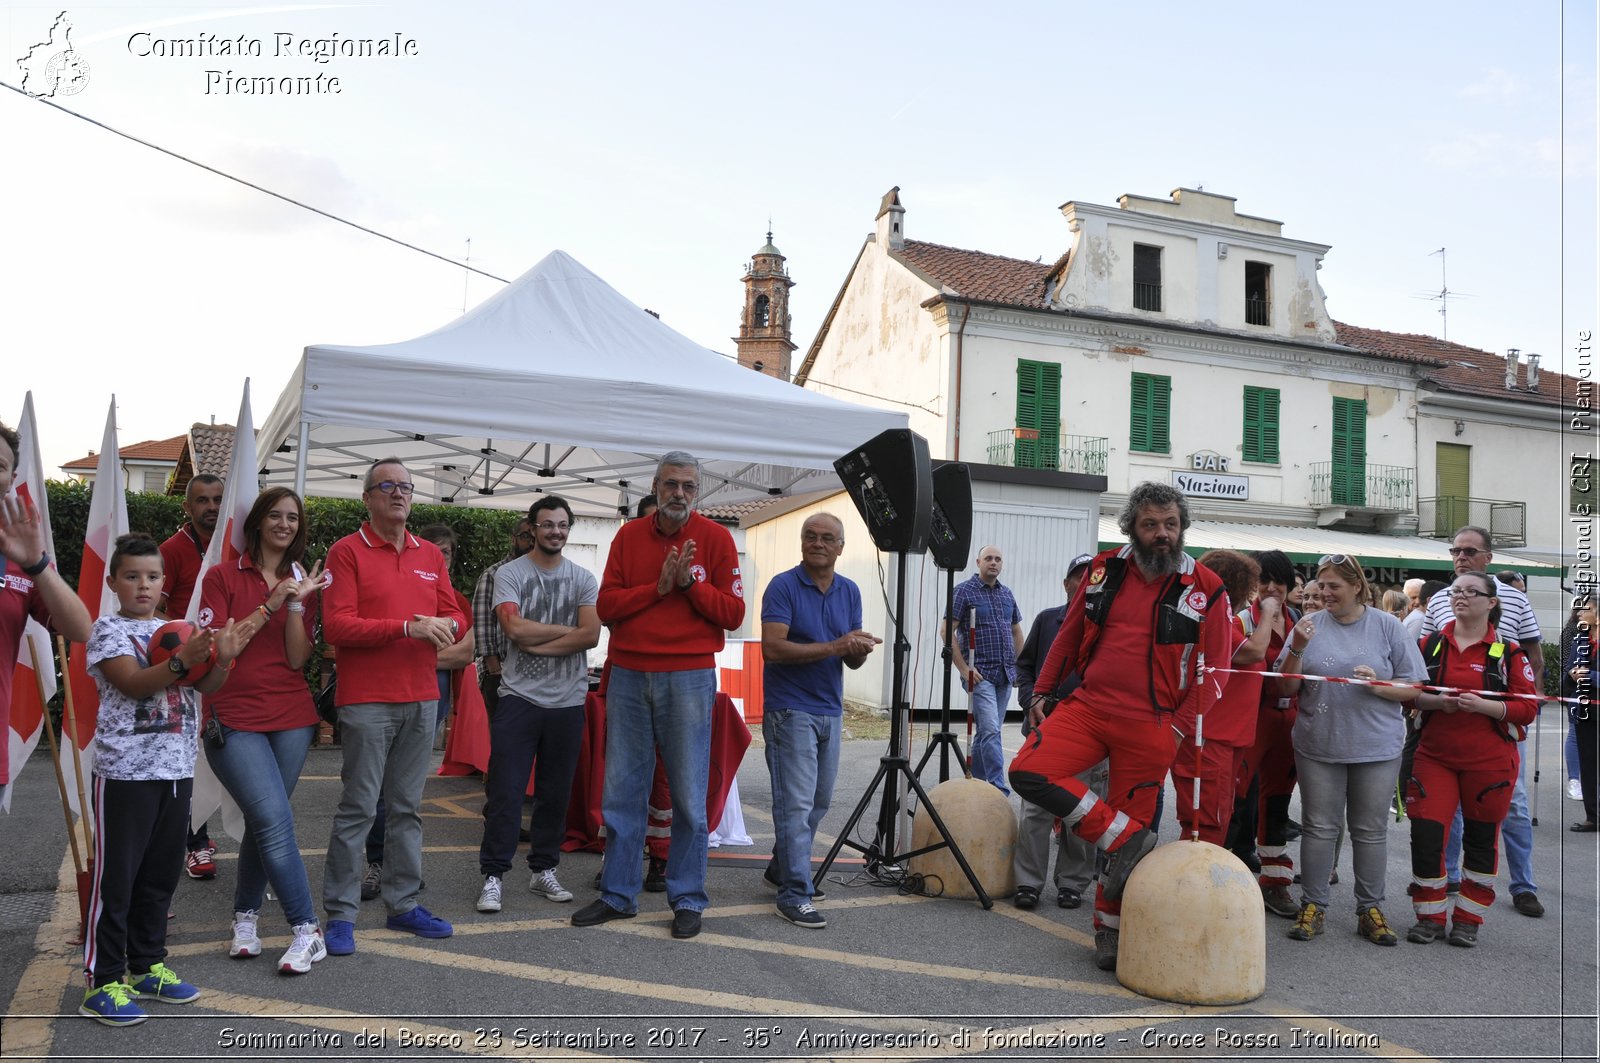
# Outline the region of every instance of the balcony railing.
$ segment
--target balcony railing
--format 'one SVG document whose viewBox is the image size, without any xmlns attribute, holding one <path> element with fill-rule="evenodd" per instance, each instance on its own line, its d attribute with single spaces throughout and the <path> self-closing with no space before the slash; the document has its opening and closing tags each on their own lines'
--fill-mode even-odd
<svg viewBox="0 0 1600 1063">
<path fill-rule="evenodd" d="M 1147 311 L 1160 312 L 1162 308 L 1161 293 L 1161 285 L 1141 282 L 1134 282 L 1134 308 Z"/>
<path fill-rule="evenodd" d="M 1060 447 L 1045 449 L 1039 445 L 1040 432 L 1036 429 L 1017 428 L 988 432 L 988 464 L 1028 468 L 1040 468 L 1102 476 L 1106 475 L 1108 446 L 1108 438 L 1073 435 L 1059 437 Z"/>
<path fill-rule="evenodd" d="M 1469 524 L 1487 528 L 1491 535 L 1491 547 L 1518 547 L 1526 545 L 1526 503 L 1452 496 L 1438 496 L 1418 500 L 1419 536 L 1442 539 L 1452 539 L 1458 529 Z"/>
<path fill-rule="evenodd" d="M 1369 510 L 1397 512 L 1409 512 L 1412 507 L 1414 471 L 1408 467 L 1368 464 L 1351 469 L 1343 467 L 1336 470 L 1333 462 L 1311 463 L 1311 504 L 1315 508 L 1340 506 Z"/>
<path fill-rule="evenodd" d="M 1263 297 L 1247 297 L 1245 301 L 1246 317 L 1247 323 L 1253 325 L 1266 326 L 1271 324 L 1271 310 L 1269 300 Z"/>
</svg>

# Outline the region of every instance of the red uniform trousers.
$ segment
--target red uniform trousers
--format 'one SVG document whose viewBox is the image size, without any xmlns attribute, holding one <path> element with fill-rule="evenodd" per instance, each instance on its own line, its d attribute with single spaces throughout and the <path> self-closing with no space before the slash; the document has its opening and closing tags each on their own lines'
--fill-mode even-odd
<svg viewBox="0 0 1600 1063">
<path fill-rule="evenodd" d="M 1459 804 L 1463 817 L 1462 883 L 1453 914 L 1456 922 L 1480 925 L 1495 896 L 1493 882 L 1498 866 L 1498 830 L 1508 812 L 1517 774 L 1516 749 L 1508 743 L 1511 766 L 1459 770 L 1418 748 L 1406 793 L 1406 808 L 1411 820 L 1411 850 L 1413 869 L 1413 905 L 1418 921 L 1446 923 L 1447 893 L 1444 845 L 1447 831 Z"/>
<path fill-rule="evenodd" d="M 1259 881 L 1262 887 L 1290 887 L 1294 877 L 1294 862 L 1288 854 L 1286 834 L 1290 801 L 1296 782 L 1296 770 L 1291 734 L 1297 715 L 1296 708 L 1277 709 L 1277 699 L 1267 699 L 1258 712 L 1255 743 L 1245 755 L 1245 764 L 1235 796 L 1242 799 L 1248 791 L 1251 773 L 1259 775 L 1257 852 L 1261 863 Z"/>
<path fill-rule="evenodd" d="M 669 857 L 672 822 L 672 807 L 670 790 L 665 766 L 658 753 L 656 761 L 654 777 L 648 799 L 645 847 L 648 856 L 664 861 Z"/>
<path fill-rule="evenodd" d="M 1112 853 L 1153 818 L 1157 795 L 1177 749 L 1170 717 L 1152 712 L 1141 718 L 1110 714 L 1069 698 L 1054 711 L 1027 738 L 1010 767 L 1010 781 L 1020 796 L 1051 812 L 1080 837 L 1104 851 Z M 1119 928 L 1120 901 L 1108 901 L 1097 884 L 1094 920 L 1095 928 Z M 1109 792 L 1103 798 L 1089 790 L 1076 776 L 1109 757 Z"/>
<path fill-rule="evenodd" d="M 1246 748 L 1208 739 L 1200 749 L 1198 829 L 1200 839 L 1223 847 L 1234 805 L 1238 773 L 1248 753 Z M 1193 837 L 1197 826 L 1197 813 L 1195 808 L 1196 750 L 1191 736 L 1181 744 L 1170 769 L 1177 797 L 1175 810 L 1183 838 Z M 1244 785 L 1248 791 L 1248 776 Z"/>
</svg>

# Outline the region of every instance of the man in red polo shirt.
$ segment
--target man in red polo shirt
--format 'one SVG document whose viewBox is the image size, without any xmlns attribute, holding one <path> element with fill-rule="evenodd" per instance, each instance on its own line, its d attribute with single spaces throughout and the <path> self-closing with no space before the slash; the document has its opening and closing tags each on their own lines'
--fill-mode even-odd
<svg viewBox="0 0 1600 1063">
<path fill-rule="evenodd" d="M 189 520 L 160 545 L 165 577 L 159 610 L 168 618 L 177 619 L 185 618 L 199 579 L 201 564 L 217 525 L 224 497 L 224 481 L 215 475 L 203 473 L 194 476 L 188 483 L 182 508 Z M 215 847 L 210 838 L 206 822 L 197 826 L 191 823 L 187 839 L 186 873 L 196 879 L 211 879 L 216 876 Z"/>
<path fill-rule="evenodd" d="M 323 598 L 325 638 L 337 649 L 339 721 L 343 754 L 343 791 L 334 817 L 324 874 L 325 942 L 331 956 L 355 952 L 354 923 L 359 907 L 365 840 L 380 792 L 388 808 L 382 893 L 389 914 L 386 927 L 430 938 L 449 937 L 454 928 L 416 903 L 421 886 L 421 797 L 433 741 L 438 690 L 436 675 L 438 651 L 456 643 L 470 630 L 470 621 L 460 607 L 441 550 L 406 530 L 415 483 L 398 458 L 378 460 L 368 471 L 362 495 L 370 516 L 357 532 L 333 544 L 325 565 L 332 580 Z"/>
</svg>

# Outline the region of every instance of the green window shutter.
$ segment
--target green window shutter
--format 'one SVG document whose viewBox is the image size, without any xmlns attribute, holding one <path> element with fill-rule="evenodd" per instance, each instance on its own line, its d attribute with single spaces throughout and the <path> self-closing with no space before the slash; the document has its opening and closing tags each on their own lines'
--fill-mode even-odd
<svg viewBox="0 0 1600 1063">
<path fill-rule="evenodd" d="M 1060 403 L 1061 367 L 1060 363 L 1039 363 L 1039 404 L 1038 424 L 1039 434 L 1037 452 L 1040 467 L 1055 468 L 1060 467 L 1060 437 L 1061 415 Z"/>
<path fill-rule="evenodd" d="M 1278 424 L 1279 390 L 1246 385 L 1244 389 L 1244 413 L 1243 452 L 1244 460 L 1271 463 L 1278 462 Z"/>
<path fill-rule="evenodd" d="M 1153 378 L 1151 422 L 1152 449 L 1159 452 L 1170 452 L 1170 400 L 1171 382 L 1170 377 L 1158 376 Z"/>
<path fill-rule="evenodd" d="M 1130 449 L 1136 451 L 1151 451 L 1149 407 L 1150 403 L 1151 378 L 1145 374 L 1135 372 L 1132 377 L 1131 390 L 1130 423 Z"/>
<path fill-rule="evenodd" d="M 1132 376 L 1130 412 L 1130 450 L 1163 453 L 1170 451 L 1170 402 L 1171 382 L 1170 377 L 1135 372 Z"/>
<path fill-rule="evenodd" d="M 1338 505 L 1365 506 L 1365 438 L 1367 414 L 1365 400 L 1355 400 L 1335 397 L 1333 401 L 1333 445 L 1331 457 L 1331 501 Z"/>
<path fill-rule="evenodd" d="M 1272 463 L 1279 462 L 1279 413 L 1280 393 L 1278 389 L 1263 389 L 1262 401 L 1261 432 L 1262 461 Z"/>
<path fill-rule="evenodd" d="M 1017 365 L 1017 391 L 1015 428 L 1035 430 L 1040 429 L 1041 411 L 1040 395 L 1042 363 L 1019 359 Z M 1013 466 L 1031 468 L 1037 467 L 1039 447 L 1036 439 L 1024 438 L 1018 432 L 1013 443 Z"/>
</svg>

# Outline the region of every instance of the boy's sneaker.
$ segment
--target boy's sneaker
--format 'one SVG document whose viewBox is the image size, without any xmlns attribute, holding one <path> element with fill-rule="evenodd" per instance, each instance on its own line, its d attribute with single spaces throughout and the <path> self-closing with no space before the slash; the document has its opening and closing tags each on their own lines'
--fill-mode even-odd
<svg viewBox="0 0 1600 1063">
<path fill-rule="evenodd" d="M 258 911 L 244 911 L 233 913 L 233 934 L 229 949 L 229 956 L 235 958 L 250 958 L 260 955 L 262 945 L 258 935 Z"/>
<path fill-rule="evenodd" d="M 186 861 L 186 871 L 189 877 L 199 880 L 215 879 L 217 872 L 217 866 L 215 862 L 215 847 L 208 845 L 204 845 L 196 849 L 189 851 Z"/>
<path fill-rule="evenodd" d="M 423 938 L 446 938 L 453 935 L 453 927 L 449 922 L 435 916 L 420 904 L 407 912 L 389 915 L 385 925 L 389 929 L 409 932 Z"/>
<path fill-rule="evenodd" d="M 804 902 L 796 906 L 778 906 L 778 912 L 781 917 L 794 924 L 806 928 L 819 929 L 827 927 L 827 921 L 824 915 L 808 902 Z"/>
<path fill-rule="evenodd" d="M 495 875 L 490 875 L 485 878 L 484 884 L 476 902 L 477 911 L 485 913 L 492 913 L 502 911 L 502 879 Z"/>
<path fill-rule="evenodd" d="M 166 1003 L 175 1004 L 188 1004 L 198 999 L 201 994 L 199 989 L 184 981 L 163 963 L 158 962 L 152 966 L 148 972 L 141 974 L 130 973 L 130 988 L 137 995 L 143 997 L 147 996 Z"/>
<path fill-rule="evenodd" d="M 135 993 L 124 983 L 119 981 L 88 990 L 78 1010 L 79 1014 L 110 1026 L 130 1026 L 145 1022 L 149 1014 L 134 1001 Z"/>
<path fill-rule="evenodd" d="M 573 900 L 573 894 L 562 886 L 557 879 L 553 869 L 533 872 L 529 887 L 531 892 L 541 895 L 554 902 L 567 902 Z"/>
<path fill-rule="evenodd" d="M 328 954 L 339 956 L 355 954 L 356 948 L 353 922 L 345 920 L 330 920 L 324 930 L 324 942 Z"/>
<path fill-rule="evenodd" d="M 371 862 L 367 866 L 363 876 L 360 895 L 363 901 L 374 899 L 381 893 L 382 864 L 378 862 Z"/>
<path fill-rule="evenodd" d="M 321 928 L 314 921 L 293 926 L 294 940 L 279 961 L 279 971 L 283 974 L 301 974 L 309 972 L 312 965 L 324 959 L 328 954 Z"/>
</svg>

